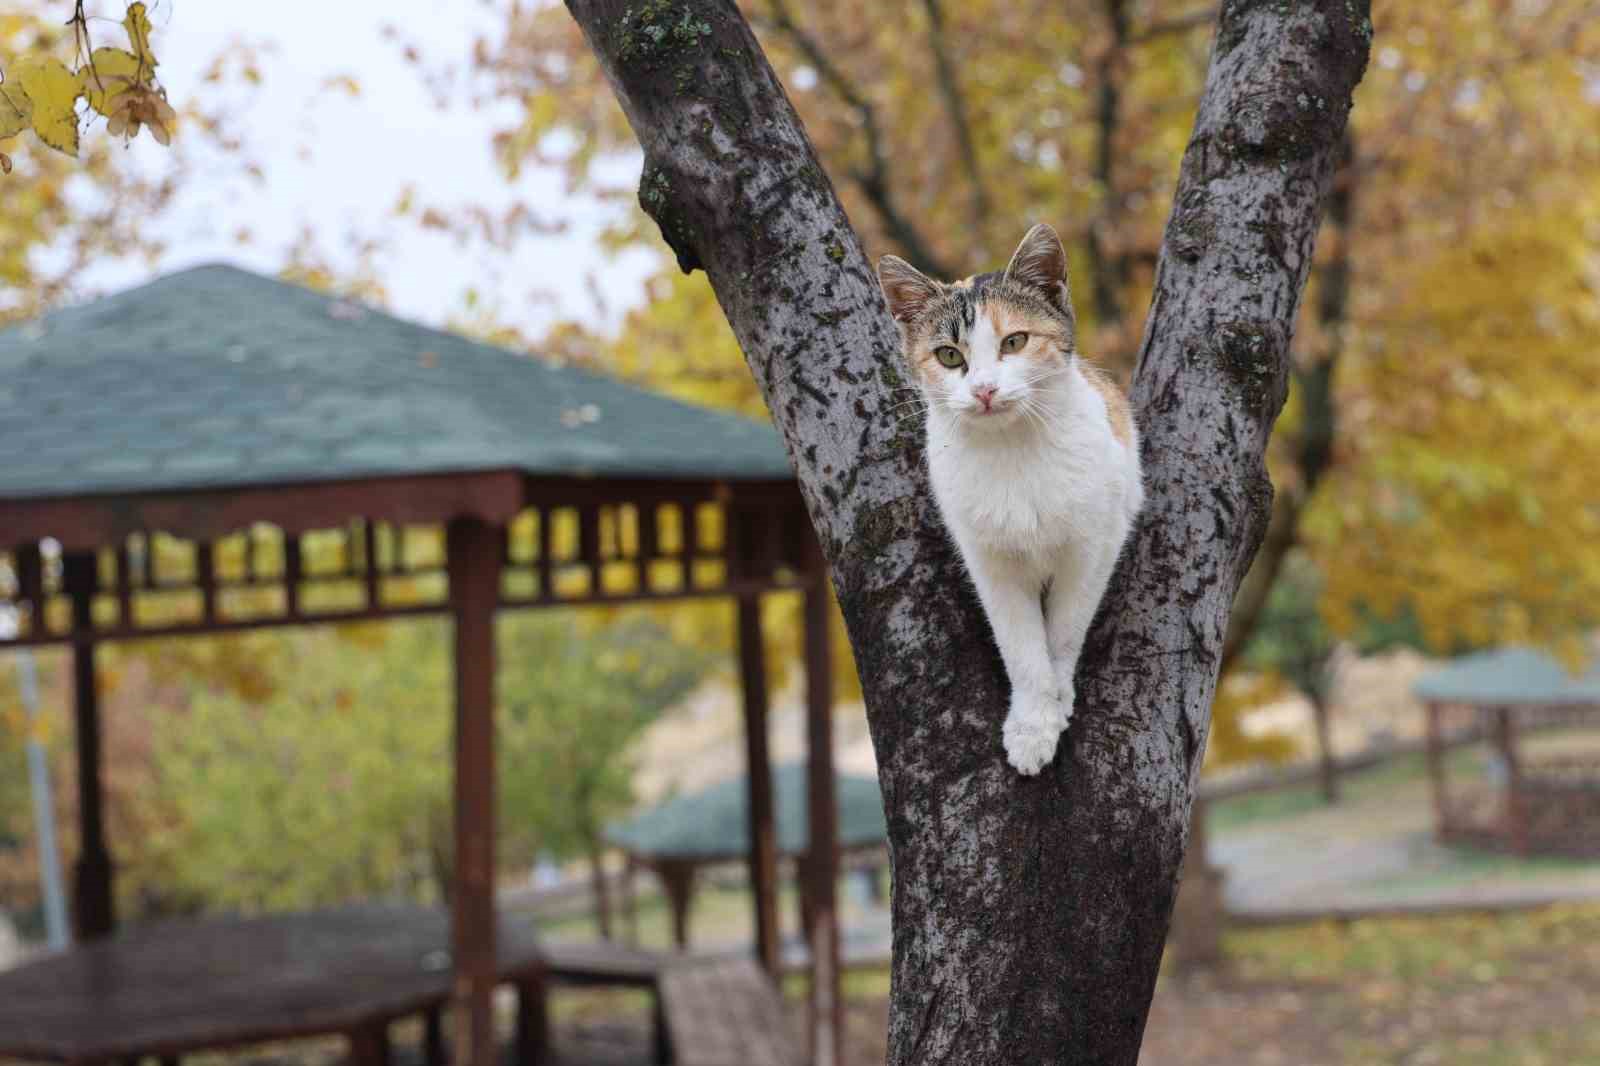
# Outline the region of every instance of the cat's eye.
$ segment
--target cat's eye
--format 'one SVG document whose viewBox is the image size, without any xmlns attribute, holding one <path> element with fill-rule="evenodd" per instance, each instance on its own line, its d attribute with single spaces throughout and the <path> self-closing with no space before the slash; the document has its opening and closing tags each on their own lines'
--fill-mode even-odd
<svg viewBox="0 0 1600 1066">
<path fill-rule="evenodd" d="M 1025 332 L 1014 332 L 1003 339 L 1000 349 L 1003 354 L 1010 354 L 1020 351 L 1028 343 L 1029 335 Z"/>
<path fill-rule="evenodd" d="M 952 346 L 945 345 L 934 348 L 934 354 L 939 363 L 947 368 L 954 369 L 961 367 L 965 362 L 964 357 L 960 350 Z"/>
</svg>

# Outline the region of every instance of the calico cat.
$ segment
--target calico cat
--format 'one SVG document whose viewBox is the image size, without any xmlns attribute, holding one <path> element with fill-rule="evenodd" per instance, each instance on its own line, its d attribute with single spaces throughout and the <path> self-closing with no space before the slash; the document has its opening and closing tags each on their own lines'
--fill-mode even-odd
<svg viewBox="0 0 1600 1066">
<path fill-rule="evenodd" d="M 899 258 L 884 255 L 878 266 L 880 284 L 902 335 L 904 354 L 926 408 L 926 452 L 931 484 L 941 516 L 973 579 L 1010 679 L 1012 695 L 1001 738 L 1009 761 L 1021 774 L 1034 775 L 1050 762 L 1073 711 L 1075 670 L 1085 637 L 1144 498 L 1138 438 L 1127 400 L 1117 385 L 1078 354 L 1064 248 L 1053 228 L 1041 223 L 1028 232 L 1006 269 L 947 285 L 928 278 Z"/>
</svg>

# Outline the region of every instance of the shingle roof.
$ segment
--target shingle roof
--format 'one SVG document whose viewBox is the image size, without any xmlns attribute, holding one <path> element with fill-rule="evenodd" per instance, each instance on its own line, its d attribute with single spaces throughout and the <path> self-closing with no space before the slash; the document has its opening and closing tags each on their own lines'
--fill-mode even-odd
<svg viewBox="0 0 1600 1066">
<path fill-rule="evenodd" d="M 0 498 L 14 499 L 326 481 L 378 476 L 518 469 L 532 475 L 704 479 L 786 479 L 792 475 L 775 431 L 755 421 L 688 405 L 581 370 L 554 366 L 235 268 L 211 264 L 0 331 Z"/>
<path fill-rule="evenodd" d="M 1426 701 L 1495 706 L 1563 704 L 1600 706 L 1600 663 L 1592 663 L 1586 671 L 1576 676 L 1547 653 L 1526 648 L 1502 648 L 1467 655 L 1418 680 L 1413 687 L 1414 694 Z"/>
<path fill-rule="evenodd" d="M 677 857 L 699 861 L 740 858 L 748 853 L 747 778 L 742 775 L 693 793 L 674 797 L 623 822 L 608 827 L 605 834 L 610 842 L 638 855 L 659 858 Z M 853 775 L 836 776 L 839 843 L 845 849 L 867 846 L 887 840 L 887 830 L 878 783 L 872 778 Z M 805 765 L 791 763 L 774 768 L 773 784 L 778 853 L 796 854 L 804 851 L 809 841 L 806 772 Z"/>
</svg>

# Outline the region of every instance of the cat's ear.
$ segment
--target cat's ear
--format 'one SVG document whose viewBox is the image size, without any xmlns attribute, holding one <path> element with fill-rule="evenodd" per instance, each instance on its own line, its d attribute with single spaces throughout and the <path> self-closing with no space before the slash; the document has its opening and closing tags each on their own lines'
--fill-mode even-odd
<svg viewBox="0 0 1600 1066">
<path fill-rule="evenodd" d="M 940 294 L 940 284 L 917 270 L 904 260 L 892 255 L 884 255 L 879 261 L 877 270 L 881 288 L 894 318 L 902 326 L 916 319 Z"/>
<path fill-rule="evenodd" d="M 1015 252 L 1005 272 L 1006 279 L 1021 283 L 1038 291 L 1070 318 L 1075 318 L 1067 277 L 1067 262 L 1065 249 L 1055 230 L 1047 224 L 1039 223 L 1030 229 Z"/>
</svg>

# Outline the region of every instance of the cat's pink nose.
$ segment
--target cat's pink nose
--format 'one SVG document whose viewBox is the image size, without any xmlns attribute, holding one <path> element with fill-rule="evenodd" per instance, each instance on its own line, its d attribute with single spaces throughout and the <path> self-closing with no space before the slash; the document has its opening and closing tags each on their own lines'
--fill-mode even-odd
<svg viewBox="0 0 1600 1066">
<path fill-rule="evenodd" d="M 991 385 L 977 386 L 973 390 L 974 395 L 982 405 L 985 411 L 989 411 L 994 397 L 998 391 L 996 386 Z"/>
</svg>

